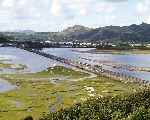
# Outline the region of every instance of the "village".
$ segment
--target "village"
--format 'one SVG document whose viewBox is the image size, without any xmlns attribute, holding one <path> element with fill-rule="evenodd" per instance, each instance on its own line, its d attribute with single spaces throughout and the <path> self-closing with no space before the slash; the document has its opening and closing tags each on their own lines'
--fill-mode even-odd
<svg viewBox="0 0 150 120">
<path fill-rule="evenodd" d="M 70 42 L 59 42 L 45 41 L 41 42 L 33 41 L 12 41 L 1 43 L 0 44 L 1 47 L 17 47 L 30 48 L 34 48 L 38 49 L 43 48 L 51 48 L 49 47 L 54 48 L 93 48 L 108 50 L 125 50 L 138 49 L 149 50 L 150 48 L 150 44 L 148 43 L 134 43 L 126 42 L 122 43 L 118 42 L 120 43 L 104 42 L 81 42 L 77 40 L 76 41 Z"/>
</svg>

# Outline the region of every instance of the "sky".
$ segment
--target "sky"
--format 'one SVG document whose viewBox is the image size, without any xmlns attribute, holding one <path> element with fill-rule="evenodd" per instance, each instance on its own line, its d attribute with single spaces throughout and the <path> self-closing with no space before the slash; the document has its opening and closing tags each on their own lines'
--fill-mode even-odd
<svg viewBox="0 0 150 120">
<path fill-rule="evenodd" d="M 66 28 L 70 26 L 77 25 L 83 25 L 88 27 L 92 27 L 92 28 L 104 26 L 115 25 L 124 26 L 132 24 L 140 24 L 143 22 L 150 23 L 150 0 L 0 0 L 0 31 L 23 30 L 47 31 L 61 31 Z"/>
</svg>

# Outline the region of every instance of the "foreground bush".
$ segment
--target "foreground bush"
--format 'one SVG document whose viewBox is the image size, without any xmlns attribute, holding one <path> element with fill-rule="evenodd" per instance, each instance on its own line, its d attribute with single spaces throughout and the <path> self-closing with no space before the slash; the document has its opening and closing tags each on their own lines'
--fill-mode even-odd
<svg viewBox="0 0 150 120">
<path fill-rule="evenodd" d="M 144 91 L 132 94 L 132 95 L 125 96 L 123 97 L 120 96 L 112 98 L 113 97 L 99 98 L 95 99 L 91 99 L 85 102 L 80 104 L 76 104 L 76 105 L 70 108 L 65 109 L 54 113 L 50 113 L 47 115 L 42 117 L 40 120 L 150 120 L 150 90 L 144 90 Z"/>
<path fill-rule="evenodd" d="M 29 116 L 24 119 L 25 120 L 33 120 L 32 116 Z"/>
</svg>

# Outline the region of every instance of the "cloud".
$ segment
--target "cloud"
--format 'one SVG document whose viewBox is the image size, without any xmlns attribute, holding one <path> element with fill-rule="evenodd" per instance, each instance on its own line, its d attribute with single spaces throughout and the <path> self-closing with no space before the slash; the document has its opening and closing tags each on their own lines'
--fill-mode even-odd
<svg viewBox="0 0 150 120">
<path fill-rule="evenodd" d="M 55 31 L 69 25 L 79 24 L 87 26 L 99 26 L 112 25 L 117 25 L 130 23 L 132 22 L 137 22 L 136 18 L 138 17 L 134 14 L 133 17 L 132 15 L 133 21 L 131 21 L 131 15 L 133 7 L 137 4 L 137 8 L 134 8 L 135 13 L 142 17 L 141 18 L 149 21 L 150 16 L 148 11 L 150 11 L 149 4 L 148 0 L 138 0 L 140 2 L 133 3 L 129 0 L 0 0 L 0 30 L 5 29 L 31 29 L 39 31 Z M 126 19 L 128 20 L 123 20 Z"/>
<path fill-rule="evenodd" d="M 106 0 L 104 1 L 116 3 L 124 2 L 128 2 L 128 0 Z"/>
<path fill-rule="evenodd" d="M 106 17 L 109 16 L 115 16 L 108 13 L 112 13 L 115 9 L 116 6 L 111 4 L 110 0 L 105 1 L 101 0 L 102 1 L 96 0 L 38 0 L 38 3 L 37 0 L 1 0 L 0 2 L 0 24 L 1 28 L 6 28 L 14 27 L 14 29 L 25 28 L 31 27 L 31 29 L 37 29 L 38 27 L 38 30 L 45 27 L 46 30 L 50 28 L 54 29 L 60 26 L 60 25 L 65 23 L 66 26 L 67 22 L 69 24 L 84 24 L 86 25 L 93 24 L 94 20 L 90 21 L 91 17 L 95 17 L 95 19 L 100 19 L 104 16 L 105 18 L 109 18 L 111 19 L 113 17 Z M 1 23 L 4 23 L 5 21 L 5 26 Z M 107 14 L 105 15 L 100 15 L 102 14 Z M 65 26 L 63 25 L 61 25 L 61 26 Z"/>
<path fill-rule="evenodd" d="M 113 11 L 114 9 L 115 11 L 115 5 L 112 5 L 110 2 L 102 1 L 101 2 L 96 0 L 81 0 L 83 1 L 79 0 L 61 0 L 61 2 L 59 2 L 59 5 L 57 1 L 57 6 L 60 6 L 58 7 L 61 8 L 61 15 L 66 16 L 68 16 L 69 13 L 69 16 L 75 16 L 71 18 L 82 16 L 85 16 L 93 14 L 95 14 L 103 12 L 106 13 L 104 12 L 108 13 Z M 54 12 L 57 12 L 57 10 L 54 10 Z M 56 6 L 55 8 L 57 8 Z M 60 10 L 59 8 L 59 12 Z"/>
<path fill-rule="evenodd" d="M 150 7 L 149 9 L 150 1 L 148 0 L 142 0 L 144 1 L 140 1 L 137 5 L 137 9 L 140 14 L 143 14 L 149 11 Z"/>
<path fill-rule="evenodd" d="M 105 2 L 101 2 L 103 3 L 98 3 L 96 4 L 94 9 L 95 9 L 96 12 L 100 13 L 104 12 L 109 13 L 114 11 L 115 9 L 115 8 L 112 4 Z"/>
<path fill-rule="evenodd" d="M 140 18 L 141 19 L 145 22 L 150 23 L 150 12 L 149 14 L 150 8 L 150 1 L 148 0 L 144 0 L 140 1 L 137 5 L 137 12 Z"/>
<path fill-rule="evenodd" d="M 71 10 L 72 14 L 77 15 L 75 14 L 82 15 L 87 15 L 88 9 L 90 6 L 91 0 L 81 0 L 83 1 L 79 0 L 62 0 L 62 4 L 64 8 L 67 8 L 70 12 Z"/>
<path fill-rule="evenodd" d="M 57 16 L 59 16 L 61 13 L 61 4 L 59 0 L 52 0 L 51 11 L 52 15 Z"/>
<path fill-rule="evenodd" d="M 2 2 L 2 6 L 5 7 L 13 7 L 14 3 L 14 0 L 3 0 Z"/>
</svg>

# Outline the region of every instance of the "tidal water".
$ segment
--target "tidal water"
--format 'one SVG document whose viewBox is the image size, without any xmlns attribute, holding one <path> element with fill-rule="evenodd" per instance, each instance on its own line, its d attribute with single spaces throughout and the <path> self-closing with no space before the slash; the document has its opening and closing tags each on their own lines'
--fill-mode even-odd
<svg viewBox="0 0 150 120">
<path fill-rule="evenodd" d="M 41 51 L 43 51 L 50 54 L 66 58 L 91 64 L 94 65 L 98 65 L 102 64 L 104 68 L 110 70 L 122 73 L 145 80 L 149 80 L 150 82 L 150 72 L 140 71 L 129 71 L 126 69 L 120 69 L 114 68 L 110 65 L 117 64 L 119 64 L 130 65 L 138 67 L 145 67 L 150 68 L 150 54 L 113 54 L 106 52 L 95 53 L 87 52 L 88 51 L 94 49 L 92 48 L 45 48 Z M 64 65 L 58 62 L 44 57 L 18 48 L 6 47 L 0 47 L 0 61 L 8 63 L 17 64 L 21 64 L 27 66 L 27 67 L 24 72 L 26 72 L 33 73 L 42 71 L 50 67 L 58 65 Z M 4 80 L 0 80 L 0 92 L 3 92 L 11 90 L 16 88 L 15 86 Z M 4 70 L 0 70 L 0 73 L 14 73 L 16 72 L 10 69 L 6 69 Z"/>
<path fill-rule="evenodd" d="M 27 68 L 23 71 L 20 72 L 31 73 L 33 73 L 42 71 L 48 68 L 49 67 L 56 65 L 61 65 L 61 64 L 56 62 L 56 61 L 51 60 L 36 54 L 30 53 L 32 52 L 27 52 L 27 51 L 16 48 L 8 47 L 0 47 L 0 61 L 5 63 L 17 64 L 21 64 L 27 66 Z M 1 80 L 0 78 L 0 93 L 9 91 L 15 89 L 16 87 L 10 83 L 5 80 Z M 6 68 L 8 69 L 2 68 L 0 68 L 0 74 L 14 73 L 18 73 L 18 71 L 15 71 L 17 70 Z"/>
<path fill-rule="evenodd" d="M 7 47 L 0 47 L 0 60 L 2 60 L 7 63 L 17 64 L 21 64 L 27 66 L 27 69 L 26 67 L 25 72 L 28 72 L 33 73 L 42 71 L 54 65 L 58 65 L 59 63 L 57 62 L 44 57 L 27 51 L 17 48 Z M 5 72 L 3 73 L 11 73 L 14 71 L 6 69 L 8 70 L 3 71 Z"/>
<path fill-rule="evenodd" d="M 16 86 L 11 84 L 5 80 L 0 79 L 0 93 L 6 92 L 11 90 L 16 89 Z"/>
<path fill-rule="evenodd" d="M 125 69 L 116 69 L 111 66 L 111 65 L 115 64 L 132 65 L 130 66 L 143 67 L 150 68 L 150 54 L 115 54 L 110 53 L 106 52 L 102 52 L 98 54 L 99 53 L 84 52 L 90 50 L 94 48 L 44 48 L 43 51 L 47 53 L 62 57 L 78 61 L 89 63 L 95 65 L 103 64 L 103 67 L 106 69 L 114 71 L 135 77 L 145 80 L 149 80 L 150 82 L 150 72 L 140 71 L 129 71 Z"/>
</svg>

